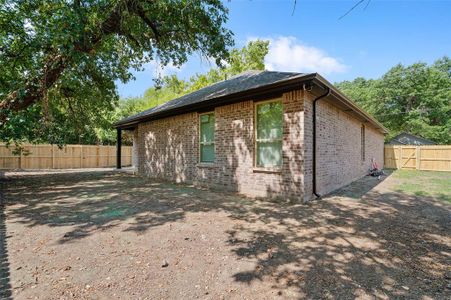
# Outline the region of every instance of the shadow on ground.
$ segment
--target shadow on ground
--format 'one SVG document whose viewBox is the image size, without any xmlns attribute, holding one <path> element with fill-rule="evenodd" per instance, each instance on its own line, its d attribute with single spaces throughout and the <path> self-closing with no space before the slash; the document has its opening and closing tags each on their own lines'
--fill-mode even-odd
<svg viewBox="0 0 451 300">
<path fill-rule="evenodd" d="M 8 252 L 6 240 L 7 236 L 5 223 L 6 217 L 4 211 L 4 198 L 3 191 L 4 187 L 2 182 L 0 182 L 0 299 L 11 299 L 12 291 L 11 293 L 10 275 L 10 271 L 8 257 Z"/>
<path fill-rule="evenodd" d="M 222 211 L 228 213 L 230 219 L 237 221 L 234 229 L 227 232 L 229 238 L 226 245 L 237 259 L 247 258 L 255 262 L 255 268 L 233 274 L 235 281 L 250 285 L 254 282 L 267 282 L 283 296 L 286 290 L 295 291 L 296 297 L 319 298 L 352 298 L 371 295 L 376 298 L 419 298 L 428 296 L 434 298 L 447 298 L 450 294 L 450 274 L 446 272 L 450 264 L 450 207 L 431 197 L 405 195 L 377 185 L 381 182 L 374 178 L 366 177 L 323 199 L 304 205 L 289 205 L 284 203 L 252 200 L 229 194 L 198 190 L 189 186 L 150 182 L 146 179 L 125 174 L 64 174 L 11 179 L 6 190 L 9 218 L 24 225 L 71 226 L 69 230 L 59 239 L 59 243 L 70 243 L 109 228 L 117 226 L 124 220 L 130 221 L 126 231 L 142 233 L 151 228 L 183 219 L 188 212 Z M 0 229 L 2 253 L 6 253 L 4 238 L 4 222 Z M 8 274 L 7 265 L 2 264 L 2 273 Z"/>
</svg>

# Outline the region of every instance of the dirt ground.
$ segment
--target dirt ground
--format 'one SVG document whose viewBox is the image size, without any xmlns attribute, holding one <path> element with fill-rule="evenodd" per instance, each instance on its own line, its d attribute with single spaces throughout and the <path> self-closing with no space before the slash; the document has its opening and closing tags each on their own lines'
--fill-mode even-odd
<svg viewBox="0 0 451 300">
<path fill-rule="evenodd" d="M 248 199 L 232 194 L 196 189 L 189 186 L 155 182 L 129 174 L 110 172 L 31 174 L 5 174 L 1 182 L 0 231 L 0 298 L 29 299 L 251 299 L 355 299 L 451 299 L 451 206 L 445 201 L 429 196 L 399 193 L 396 188 L 402 179 L 389 176 L 383 181 L 366 177 L 323 199 L 306 204 L 292 204 Z"/>
</svg>

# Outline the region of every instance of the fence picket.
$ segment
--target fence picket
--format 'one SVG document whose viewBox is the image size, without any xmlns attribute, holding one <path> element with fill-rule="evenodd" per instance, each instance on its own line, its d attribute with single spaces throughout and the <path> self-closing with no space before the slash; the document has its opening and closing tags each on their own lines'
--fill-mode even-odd
<svg viewBox="0 0 451 300">
<path fill-rule="evenodd" d="M 384 150 L 384 168 L 403 169 L 430 170 L 431 171 L 451 171 L 451 145 L 424 145 L 420 146 L 404 145 L 385 145 Z M 408 164 L 410 160 L 415 160 L 415 164 Z M 413 150 L 408 156 L 404 157 L 404 153 L 408 153 Z"/>
<path fill-rule="evenodd" d="M 115 150 L 116 146 L 100 146 L 66 145 L 63 152 L 56 145 L 37 145 L 23 144 L 24 149 L 30 150 L 30 154 L 26 155 L 22 153 L 19 155 L 13 155 L 14 146 L 7 147 L 6 144 L 0 143 L 0 169 L 44 169 L 51 168 L 55 169 L 66 168 L 85 168 L 108 167 L 115 167 Z M 122 166 L 130 166 L 132 163 L 132 146 L 122 146 Z M 95 148 L 97 150 L 92 152 L 88 151 Z M 103 160 L 106 155 L 107 160 Z M 113 155 L 113 159 L 109 158 Z M 99 162 L 104 161 L 103 163 Z"/>
</svg>

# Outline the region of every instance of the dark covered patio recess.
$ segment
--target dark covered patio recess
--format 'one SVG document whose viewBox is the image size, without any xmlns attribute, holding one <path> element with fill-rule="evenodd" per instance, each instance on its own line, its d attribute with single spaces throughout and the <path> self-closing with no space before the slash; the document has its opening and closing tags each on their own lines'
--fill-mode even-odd
<svg viewBox="0 0 451 300">
<path fill-rule="evenodd" d="M 122 133 L 124 130 L 127 131 L 132 131 L 136 128 L 134 127 L 125 127 L 127 128 L 120 127 L 116 127 L 117 136 L 116 149 L 116 169 L 121 169 L 122 167 L 122 160 L 121 162 L 122 153 L 121 148 L 122 150 Z"/>
</svg>

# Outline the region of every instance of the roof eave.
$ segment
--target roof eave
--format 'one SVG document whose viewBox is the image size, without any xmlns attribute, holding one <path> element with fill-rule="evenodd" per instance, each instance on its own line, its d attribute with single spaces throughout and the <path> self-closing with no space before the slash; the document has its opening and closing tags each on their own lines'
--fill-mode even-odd
<svg viewBox="0 0 451 300">
<path fill-rule="evenodd" d="M 135 128 L 139 123 L 151 120 L 158 119 L 184 113 L 192 112 L 197 110 L 220 105 L 224 105 L 242 101 L 249 98 L 261 96 L 268 93 L 272 93 L 283 92 L 290 89 L 297 88 L 303 83 L 311 81 L 315 84 L 323 88 L 328 87 L 331 91 L 334 97 L 341 102 L 381 131 L 385 134 L 389 133 L 387 128 L 386 128 L 374 118 L 366 112 L 336 88 L 328 81 L 323 77 L 317 73 L 311 73 L 293 78 L 291 78 L 263 86 L 211 99 L 206 100 L 195 104 L 191 104 L 174 109 L 157 113 L 151 115 L 143 116 L 123 122 L 120 121 L 113 124 L 113 128 L 118 128 L 126 130 Z"/>
<path fill-rule="evenodd" d="M 220 105 L 224 105 L 242 101 L 254 97 L 258 97 L 268 93 L 282 92 L 288 90 L 299 87 L 299 84 L 312 80 L 318 74 L 312 73 L 296 77 L 287 79 L 263 86 L 215 98 L 206 100 L 195 104 L 191 104 L 167 111 L 164 111 L 147 116 L 143 116 L 124 122 L 119 121 L 112 125 L 114 128 L 129 129 L 142 122 L 175 115 L 182 113 L 186 113 L 209 107 L 212 107 Z"/>
<path fill-rule="evenodd" d="M 332 84 L 323 77 L 317 73 L 313 81 L 313 82 L 321 85 L 330 89 L 332 93 L 335 98 L 339 99 L 342 103 L 348 107 L 353 111 L 369 122 L 374 126 L 385 134 L 389 132 L 387 128 L 356 104 L 346 96 L 340 91 Z"/>
</svg>

